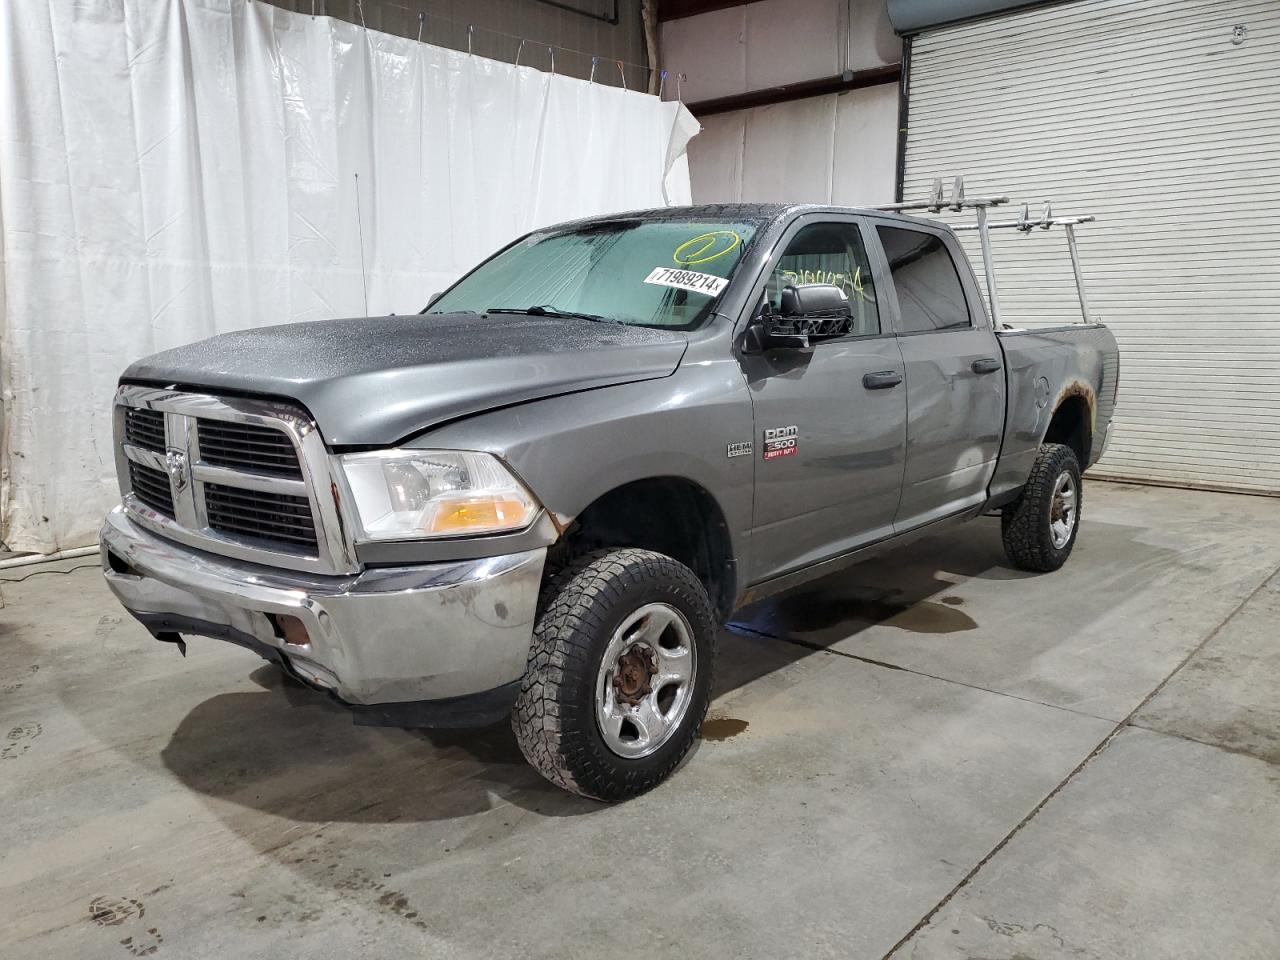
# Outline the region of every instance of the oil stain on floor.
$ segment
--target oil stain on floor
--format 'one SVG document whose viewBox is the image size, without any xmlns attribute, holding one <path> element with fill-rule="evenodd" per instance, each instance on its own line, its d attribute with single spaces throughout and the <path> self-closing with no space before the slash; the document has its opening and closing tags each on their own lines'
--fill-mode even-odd
<svg viewBox="0 0 1280 960">
<path fill-rule="evenodd" d="M 747 721 L 729 717 L 710 717 L 705 720 L 701 729 L 701 736 L 704 740 L 720 742 L 733 738 L 745 731 L 749 725 Z"/>
<path fill-rule="evenodd" d="M 874 599 L 820 591 L 787 595 L 774 603 L 774 628 L 789 632 L 807 633 L 843 626 L 880 624 L 919 634 L 947 634 L 976 629 L 978 623 L 958 608 L 964 601 L 956 596 L 944 596 L 940 603 L 922 599 L 914 602 L 883 597 Z"/>
</svg>

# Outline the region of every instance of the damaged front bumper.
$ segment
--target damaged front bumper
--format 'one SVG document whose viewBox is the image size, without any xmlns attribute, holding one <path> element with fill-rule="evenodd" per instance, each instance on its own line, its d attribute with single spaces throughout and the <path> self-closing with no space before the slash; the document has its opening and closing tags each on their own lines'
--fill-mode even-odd
<svg viewBox="0 0 1280 960">
<path fill-rule="evenodd" d="M 157 639 L 176 640 L 181 635 L 211 636 L 245 646 L 280 664 L 300 680 L 331 693 L 355 709 L 358 721 L 406 726 L 468 726 L 494 722 L 509 712 L 526 665 L 546 548 L 484 559 L 371 569 L 347 576 L 322 576 L 275 569 L 191 549 L 159 537 L 135 524 L 119 506 L 109 514 L 100 534 L 103 574 L 118 599 Z M 305 630 L 304 637 L 288 619 L 295 618 Z"/>
</svg>

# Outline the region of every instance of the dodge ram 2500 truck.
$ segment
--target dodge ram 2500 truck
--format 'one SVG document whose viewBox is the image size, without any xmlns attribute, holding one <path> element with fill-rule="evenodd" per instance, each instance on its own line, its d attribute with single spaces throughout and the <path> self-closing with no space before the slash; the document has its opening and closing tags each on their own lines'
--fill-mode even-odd
<svg viewBox="0 0 1280 960">
<path fill-rule="evenodd" d="M 244 645 L 351 707 L 358 722 L 410 726 L 480 726 L 509 716 L 527 759 L 554 784 L 601 800 L 621 800 L 662 782 L 691 747 L 709 705 L 718 626 L 736 607 L 954 523 L 999 510 L 1008 559 L 1020 568 L 1052 572 L 1068 558 L 1080 527 L 1083 470 L 1103 453 L 1117 394 L 1116 341 L 1101 323 L 1025 330 L 994 330 L 974 275 L 951 229 L 930 221 L 861 209 L 742 205 L 667 209 L 596 218 L 536 231 L 503 248 L 414 315 L 289 324 L 230 333 L 140 360 L 125 371 L 115 401 L 117 463 L 123 498 L 101 530 L 102 564 L 112 591 L 157 639 L 182 645 L 193 634 Z"/>
</svg>

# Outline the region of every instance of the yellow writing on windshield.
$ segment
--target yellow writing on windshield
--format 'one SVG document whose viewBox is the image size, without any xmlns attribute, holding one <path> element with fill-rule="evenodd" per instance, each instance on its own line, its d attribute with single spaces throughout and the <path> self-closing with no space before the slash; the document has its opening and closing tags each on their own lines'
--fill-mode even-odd
<svg viewBox="0 0 1280 960">
<path fill-rule="evenodd" d="M 673 262 L 684 266 L 703 264 L 723 256 L 737 249 L 741 242 L 741 237 L 734 231 L 720 230 L 705 233 L 690 239 L 679 245 L 673 253 Z"/>
</svg>

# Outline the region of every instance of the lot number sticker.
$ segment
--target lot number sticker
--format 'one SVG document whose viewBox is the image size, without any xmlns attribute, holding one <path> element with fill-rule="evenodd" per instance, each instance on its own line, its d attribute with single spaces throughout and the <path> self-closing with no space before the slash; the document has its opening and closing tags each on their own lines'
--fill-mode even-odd
<svg viewBox="0 0 1280 960">
<path fill-rule="evenodd" d="M 644 283 L 660 285 L 688 290 L 710 296 L 718 295 L 728 283 L 727 279 L 703 273 L 666 267 L 657 267 L 645 278 Z"/>
</svg>

